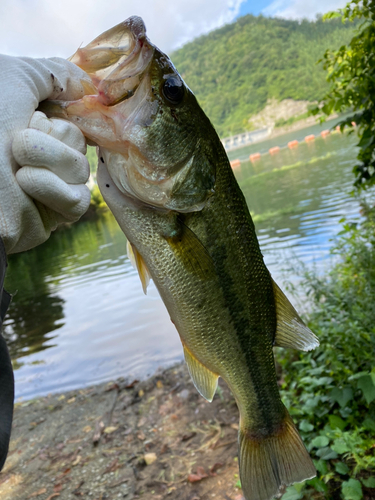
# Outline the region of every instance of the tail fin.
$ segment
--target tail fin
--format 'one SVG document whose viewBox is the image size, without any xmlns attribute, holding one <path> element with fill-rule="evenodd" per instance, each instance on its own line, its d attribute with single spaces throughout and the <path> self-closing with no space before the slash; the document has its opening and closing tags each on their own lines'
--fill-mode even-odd
<svg viewBox="0 0 375 500">
<path fill-rule="evenodd" d="M 240 426 L 239 435 L 239 458 L 241 485 L 246 500 L 268 500 L 281 493 L 283 486 L 315 477 L 316 471 L 312 461 L 288 412 L 283 426 L 276 434 L 263 438 L 253 436 Z"/>
</svg>

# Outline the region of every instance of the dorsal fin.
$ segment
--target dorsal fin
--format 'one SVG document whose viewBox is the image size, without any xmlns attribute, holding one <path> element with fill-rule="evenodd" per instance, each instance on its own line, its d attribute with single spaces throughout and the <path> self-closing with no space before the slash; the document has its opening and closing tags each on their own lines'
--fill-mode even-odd
<svg viewBox="0 0 375 500">
<path fill-rule="evenodd" d="M 297 349 L 303 351 L 309 351 L 315 349 L 319 344 L 319 340 L 314 334 L 304 323 L 290 302 L 282 291 L 272 279 L 276 308 L 277 324 L 274 342 L 275 346 Z"/>
<path fill-rule="evenodd" d="M 188 367 L 189 373 L 197 390 L 204 398 L 210 402 L 212 401 L 215 394 L 218 382 L 218 375 L 215 374 L 207 368 L 199 361 L 195 357 L 185 345 L 183 345 L 185 358 L 186 363 Z"/>
<path fill-rule="evenodd" d="M 137 250 L 135 246 L 131 244 L 128 239 L 127 244 L 127 254 L 134 268 L 137 269 L 142 285 L 143 290 L 145 295 L 147 294 L 147 288 L 151 277 L 147 267 L 142 257 Z"/>
</svg>

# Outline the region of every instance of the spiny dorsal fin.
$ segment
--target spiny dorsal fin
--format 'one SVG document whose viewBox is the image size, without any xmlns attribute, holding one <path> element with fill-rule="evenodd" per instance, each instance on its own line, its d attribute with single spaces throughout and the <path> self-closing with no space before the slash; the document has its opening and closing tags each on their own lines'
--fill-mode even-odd
<svg viewBox="0 0 375 500">
<path fill-rule="evenodd" d="M 183 221 L 178 219 L 178 223 L 176 235 L 165 237 L 166 240 L 177 258 L 182 261 L 185 269 L 189 272 L 196 275 L 203 280 L 208 280 L 217 276 L 213 260 L 207 250 L 198 237 Z"/>
<path fill-rule="evenodd" d="M 208 369 L 201 363 L 195 358 L 185 345 L 183 345 L 186 364 L 187 364 L 189 372 L 195 386 L 198 391 L 204 398 L 210 402 L 212 401 L 215 394 L 218 382 L 218 376 Z"/>
<path fill-rule="evenodd" d="M 134 246 L 127 240 L 127 253 L 130 261 L 135 269 L 137 269 L 142 285 L 143 290 L 145 295 L 147 294 L 147 288 L 151 277 L 146 265 L 142 257 Z"/>
<path fill-rule="evenodd" d="M 315 349 L 319 344 L 319 340 L 309 328 L 305 325 L 292 305 L 276 283 L 272 279 L 276 308 L 277 324 L 274 342 L 275 346 L 297 349 L 303 351 L 309 351 Z"/>
</svg>

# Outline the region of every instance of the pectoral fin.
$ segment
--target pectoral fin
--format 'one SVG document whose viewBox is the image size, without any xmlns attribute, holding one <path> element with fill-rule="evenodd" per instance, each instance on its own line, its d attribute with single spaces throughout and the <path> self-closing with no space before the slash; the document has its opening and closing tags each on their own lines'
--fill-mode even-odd
<svg viewBox="0 0 375 500">
<path fill-rule="evenodd" d="M 151 277 L 147 267 L 142 257 L 134 246 L 127 240 L 127 253 L 130 261 L 135 269 L 137 269 L 142 285 L 143 290 L 145 295 L 147 294 L 147 288 Z"/>
<path fill-rule="evenodd" d="M 305 325 L 292 305 L 276 283 L 272 279 L 275 300 L 277 321 L 277 327 L 274 341 L 274 345 L 281 347 L 292 348 L 304 351 L 309 351 L 315 349 L 319 344 L 319 340 L 309 328 Z"/>
<path fill-rule="evenodd" d="M 164 236 L 177 258 L 182 261 L 184 268 L 189 272 L 196 275 L 203 280 L 207 280 L 213 278 L 216 274 L 215 267 L 212 259 L 208 252 L 196 234 L 185 224 L 180 219 L 177 222 L 176 234 Z"/>
<path fill-rule="evenodd" d="M 193 356 L 186 346 L 183 346 L 184 350 L 185 360 L 191 377 L 195 386 L 198 391 L 204 398 L 210 402 L 212 401 L 217 388 L 218 380 L 218 376 L 208 369 Z"/>
</svg>

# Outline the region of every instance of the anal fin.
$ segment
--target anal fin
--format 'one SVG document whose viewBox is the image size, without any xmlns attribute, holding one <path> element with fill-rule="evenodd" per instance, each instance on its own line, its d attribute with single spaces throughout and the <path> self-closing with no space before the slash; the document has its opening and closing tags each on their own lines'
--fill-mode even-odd
<svg viewBox="0 0 375 500">
<path fill-rule="evenodd" d="M 297 349 L 303 351 L 309 351 L 314 349 L 319 346 L 319 340 L 315 335 L 304 323 L 290 302 L 282 291 L 272 279 L 276 308 L 277 326 L 274 341 L 275 346 Z"/>
<path fill-rule="evenodd" d="M 210 402 L 212 401 L 215 394 L 218 382 L 218 376 L 207 368 L 199 361 L 193 355 L 185 345 L 183 345 L 186 364 L 187 364 L 189 372 L 195 386 L 198 391 L 204 398 Z"/>
<path fill-rule="evenodd" d="M 127 254 L 134 268 L 137 269 L 142 285 L 143 290 L 145 295 L 147 294 L 147 288 L 151 277 L 147 267 L 142 257 L 137 250 L 134 245 L 131 244 L 128 239 L 127 244 Z"/>
</svg>

